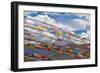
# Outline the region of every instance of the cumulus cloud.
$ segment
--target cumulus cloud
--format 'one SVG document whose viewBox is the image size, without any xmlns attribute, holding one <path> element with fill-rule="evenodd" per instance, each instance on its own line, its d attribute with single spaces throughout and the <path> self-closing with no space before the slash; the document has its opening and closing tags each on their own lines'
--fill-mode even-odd
<svg viewBox="0 0 100 73">
<path fill-rule="evenodd" d="M 55 26 L 59 28 L 61 28 L 65 31 L 74 31 L 82 29 L 86 30 L 90 30 L 90 23 L 88 21 L 78 18 L 74 19 L 70 22 L 65 22 L 67 23 L 63 24 L 59 21 L 58 22 L 54 19 L 48 16 L 49 15 L 44 15 L 40 14 L 38 15 L 33 17 L 31 16 L 27 16 L 27 18 L 31 19 L 35 20 L 33 19 L 38 20 L 42 22 L 45 22 L 51 25 Z M 85 15 L 80 15 L 80 17 L 81 17 Z M 79 16 L 79 15 L 78 14 L 78 16 Z M 32 22 L 31 21 L 31 23 L 32 23 Z"/>
<path fill-rule="evenodd" d="M 86 38 L 88 37 L 88 34 L 84 32 L 82 32 L 81 35 L 81 37 Z"/>
<path fill-rule="evenodd" d="M 83 19 L 89 21 L 90 17 L 90 14 L 86 13 L 69 13 L 69 15 L 76 16 L 80 18 L 81 19 Z"/>
<path fill-rule="evenodd" d="M 55 24 L 56 26 L 56 21 L 52 18 L 51 18 L 47 15 L 38 15 L 33 17 L 31 16 L 27 16 L 27 18 L 33 20 L 31 19 L 35 20 L 39 20 L 39 21 L 48 23 L 52 25 Z"/>
<path fill-rule="evenodd" d="M 80 37 L 85 38 L 89 40 L 90 40 L 90 33 L 91 35 L 90 31 L 86 31 L 88 32 L 82 32 L 80 35 Z"/>
<path fill-rule="evenodd" d="M 82 19 L 74 19 L 70 22 L 70 26 L 77 30 L 82 30 L 80 29 L 89 30 L 90 28 L 90 23 L 89 22 Z"/>
<path fill-rule="evenodd" d="M 69 23 L 63 24 L 60 22 L 56 22 L 56 20 L 52 18 L 47 15 L 38 15 L 33 17 L 31 16 L 26 17 L 30 19 L 35 19 L 40 21 L 45 22 L 51 25 L 55 26 L 64 30 L 65 31 L 74 31 L 76 29 L 72 27 L 68 24 Z"/>
<path fill-rule="evenodd" d="M 35 16 L 36 19 L 42 21 L 52 24 L 55 24 L 57 22 L 52 18 L 51 18 L 47 15 L 39 15 Z"/>
<path fill-rule="evenodd" d="M 81 19 L 74 19 L 74 21 L 79 23 L 81 25 L 89 25 L 89 22 L 86 21 Z"/>
<path fill-rule="evenodd" d="M 65 31 L 69 31 L 67 32 L 71 31 L 70 32 L 77 30 L 75 28 L 70 26 L 70 24 L 65 24 L 65 25 L 63 29 Z"/>
</svg>

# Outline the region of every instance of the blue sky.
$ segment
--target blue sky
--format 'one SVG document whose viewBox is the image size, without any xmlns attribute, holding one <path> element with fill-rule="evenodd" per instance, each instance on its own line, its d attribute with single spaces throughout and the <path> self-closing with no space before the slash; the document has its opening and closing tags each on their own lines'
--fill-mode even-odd
<svg viewBox="0 0 100 73">
<path fill-rule="evenodd" d="M 87 31 L 90 31 L 90 14 L 78 13 L 70 13 L 56 12 L 42 12 L 30 11 L 26 11 L 24 12 L 24 16 L 26 19 L 28 15 L 29 16 L 35 17 L 39 15 L 40 15 L 44 16 L 42 15 L 46 16 L 45 15 L 49 17 L 49 18 L 55 20 L 58 24 L 58 22 L 67 27 L 67 26 L 72 28 L 76 30 L 72 30 L 73 32 L 77 34 L 81 34 L 82 32 L 87 33 Z"/>
</svg>

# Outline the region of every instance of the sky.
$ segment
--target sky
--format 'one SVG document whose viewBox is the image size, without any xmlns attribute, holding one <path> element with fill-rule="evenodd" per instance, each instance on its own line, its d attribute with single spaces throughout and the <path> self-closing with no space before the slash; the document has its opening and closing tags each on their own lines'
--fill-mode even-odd
<svg viewBox="0 0 100 73">
<path fill-rule="evenodd" d="M 24 17 L 25 19 L 30 18 L 34 18 L 40 20 L 48 22 L 46 23 L 54 24 L 58 27 L 62 28 L 68 31 L 70 31 L 80 36 L 84 36 L 90 38 L 90 14 L 84 13 L 69 13 L 65 12 L 67 13 L 59 12 L 47 12 L 41 11 L 43 12 L 35 11 L 24 11 Z"/>
</svg>

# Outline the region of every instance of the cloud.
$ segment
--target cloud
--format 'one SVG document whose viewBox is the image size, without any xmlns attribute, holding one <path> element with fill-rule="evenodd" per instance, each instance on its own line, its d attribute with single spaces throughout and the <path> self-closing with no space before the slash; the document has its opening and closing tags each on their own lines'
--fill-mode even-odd
<svg viewBox="0 0 100 73">
<path fill-rule="evenodd" d="M 27 11 L 25 11 L 24 14 L 24 16 L 27 16 L 33 12 Z"/>
<path fill-rule="evenodd" d="M 49 24 L 55 26 L 64 30 L 65 31 L 74 31 L 76 29 L 72 27 L 68 24 L 69 23 L 63 24 L 59 21 L 60 22 L 56 22 L 56 20 L 52 18 L 47 15 L 38 15 L 33 17 L 31 16 L 26 17 L 29 19 L 31 19 L 35 20 L 33 19 L 37 20 L 48 23 Z"/>
<path fill-rule="evenodd" d="M 47 15 L 38 15 L 34 17 L 35 19 L 46 22 L 50 24 L 55 24 L 57 22 L 55 20 Z"/>
<path fill-rule="evenodd" d="M 42 22 L 45 22 L 51 24 L 55 24 L 57 22 L 52 18 L 51 18 L 47 15 L 38 15 L 33 17 L 31 16 L 27 16 L 28 19 L 35 20 L 33 19 L 38 20 Z"/>
<path fill-rule="evenodd" d="M 70 24 L 66 24 L 64 25 L 63 26 L 63 30 L 65 31 L 69 31 L 67 32 L 71 31 L 75 31 L 76 29 L 75 28 L 70 26 Z"/>
<path fill-rule="evenodd" d="M 44 12 L 41 14 L 49 15 L 53 15 L 51 14 L 56 15 L 60 15 L 62 13 L 54 12 Z"/>
<path fill-rule="evenodd" d="M 82 19 L 74 19 L 74 22 L 79 23 L 81 25 L 89 25 L 89 22 Z"/>
<path fill-rule="evenodd" d="M 31 16 L 27 16 L 26 20 L 27 19 L 33 20 L 31 21 L 37 20 L 41 22 L 48 23 L 46 24 L 52 25 L 59 28 L 64 28 L 65 26 L 60 23 L 56 22 L 56 20 L 52 18 L 47 15 L 38 15 L 33 17 Z"/>
<path fill-rule="evenodd" d="M 27 16 L 33 13 L 36 14 L 38 12 L 28 11 L 24 11 L 24 16 Z"/>
<path fill-rule="evenodd" d="M 81 18 L 81 17 L 88 16 L 90 15 L 86 13 L 76 13 L 75 15 Z"/>
<path fill-rule="evenodd" d="M 77 30 L 90 30 L 90 23 L 89 22 L 82 19 L 78 19 L 80 18 L 76 19 L 73 19 L 70 23 L 69 21 L 70 26 Z"/>
<path fill-rule="evenodd" d="M 81 35 L 81 37 L 86 38 L 88 37 L 88 34 L 84 32 L 82 32 Z"/>
<path fill-rule="evenodd" d="M 82 30 L 82 29 L 86 30 L 90 30 L 90 23 L 87 21 L 83 19 L 79 18 L 72 19 L 70 22 L 67 22 L 63 24 L 59 21 L 57 21 L 49 16 L 48 15 L 44 15 L 40 14 L 36 16 L 27 16 L 27 18 L 25 19 L 31 19 L 31 20 L 32 21 L 27 20 L 25 20 L 32 23 L 32 24 L 35 22 L 31 22 L 33 21 L 35 20 L 33 19 L 38 20 L 42 22 L 49 23 L 47 24 L 52 25 L 62 29 L 65 31 L 71 31 Z M 81 14 L 80 17 L 82 16 Z M 78 14 L 78 16 L 79 16 L 79 15 Z"/>
<path fill-rule="evenodd" d="M 69 13 L 66 15 L 70 15 L 75 16 L 81 19 L 83 19 L 89 21 L 90 17 L 90 14 L 86 13 Z"/>
<path fill-rule="evenodd" d="M 79 36 L 83 38 L 87 38 L 86 39 L 90 40 L 90 33 L 91 35 L 90 31 L 86 31 L 88 32 L 82 32 Z"/>
</svg>

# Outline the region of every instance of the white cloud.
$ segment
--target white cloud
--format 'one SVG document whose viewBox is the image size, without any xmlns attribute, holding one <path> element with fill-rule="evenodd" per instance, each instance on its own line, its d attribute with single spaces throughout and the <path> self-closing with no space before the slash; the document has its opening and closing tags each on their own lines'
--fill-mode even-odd
<svg viewBox="0 0 100 73">
<path fill-rule="evenodd" d="M 88 30 L 89 27 L 90 29 L 90 23 L 89 22 L 82 19 L 74 19 L 74 21 L 73 19 L 71 23 L 69 23 L 71 27 L 72 27 L 77 30 L 82 30 L 80 29 Z"/>
<path fill-rule="evenodd" d="M 63 29 L 63 30 L 68 32 L 71 31 L 71 32 L 77 30 L 69 25 L 71 24 L 66 24 Z"/>
<path fill-rule="evenodd" d="M 52 18 L 51 18 L 47 15 L 38 15 L 33 17 L 31 16 L 26 17 L 30 19 L 31 19 L 35 20 L 33 19 L 38 20 L 42 22 L 45 22 L 51 24 L 51 25 L 56 24 L 56 21 Z"/>
<path fill-rule="evenodd" d="M 28 16 L 28 15 L 33 13 L 36 14 L 38 12 L 29 11 L 25 11 L 24 14 L 24 16 Z"/>
<path fill-rule="evenodd" d="M 86 38 L 88 37 L 88 34 L 84 32 L 82 32 L 81 35 L 81 37 Z"/>
<path fill-rule="evenodd" d="M 88 16 L 90 15 L 86 13 L 77 13 L 74 15 L 76 15 L 81 18 L 81 17 Z"/>
<path fill-rule="evenodd" d="M 89 31 L 87 31 L 88 38 L 89 40 L 91 36 L 91 32 Z"/>
<path fill-rule="evenodd" d="M 34 21 L 34 20 L 38 20 L 42 22 L 49 23 L 47 24 L 52 25 L 59 28 L 64 28 L 65 26 L 60 23 L 56 22 L 55 19 L 52 18 L 47 15 L 39 15 L 32 17 L 33 16 L 29 16 L 25 19 L 30 19 Z"/>
<path fill-rule="evenodd" d="M 80 24 L 81 25 L 89 25 L 89 22 L 82 19 L 74 19 L 74 22 L 76 22 Z"/>
<path fill-rule="evenodd" d="M 90 23 L 87 21 L 79 18 L 75 19 L 72 20 L 72 21 L 65 24 L 63 24 L 60 22 L 56 22 L 56 20 L 52 18 L 47 15 L 38 15 L 33 17 L 31 16 L 27 16 L 26 20 L 27 18 L 31 19 L 35 20 L 34 19 L 36 20 L 40 20 L 38 21 L 44 22 L 57 27 L 60 28 L 61 28 L 65 31 L 74 31 L 82 29 L 89 30 L 86 28 L 90 28 Z M 82 16 L 81 14 L 80 16 Z M 32 23 L 32 22 L 31 21 L 31 23 Z"/>
<path fill-rule="evenodd" d="M 56 15 L 60 15 L 60 13 L 56 12 L 44 12 L 41 14 L 50 15 L 48 14 L 52 15 L 50 14 Z"/>
<path fill-rule="evenodd" d="M 84 19 L 89 21 L 90 17 L 90 14 L 86 13 L 69 13 L 69 15 L 78 16 L 76 17 L 83 18 L 84 16 Z"/>
<path fill-rule="evenodd" d="M 80 35 L 80 37 L 85 38 L 89 40 L 90 40 L 90 33 L 91 35 L 90 31 L 86 31 L 88 32 L 82 32 Z"/>
<path fill-rule="evenodd" d="M 29 11 L 30 12 L 25 11 L 24 14 L 24 16 L 26 16 L 32 13 Z"/>
<path fill-rule="evenodd" d="M 72 26 L 71 28 L 69 24 L 66 24 L 64 25 L 60 22 L 56 22 L 55 19 L 51 18 L 47 15 L 39 15 L 33 18 L 35 18 L 35 19 L 43 21 L 48 23 L 59 28 L 61 28 L 67 31 L 71 31 L 75 30 Z"/>
<path fill-rule="evenodd" d="M 46 22 L 50 24 L 55 24 L 57 22 L 55 20 L 51 18 L 47 15 L 38 15 L 34 17 L 35 19 Z"/>
</svg>

